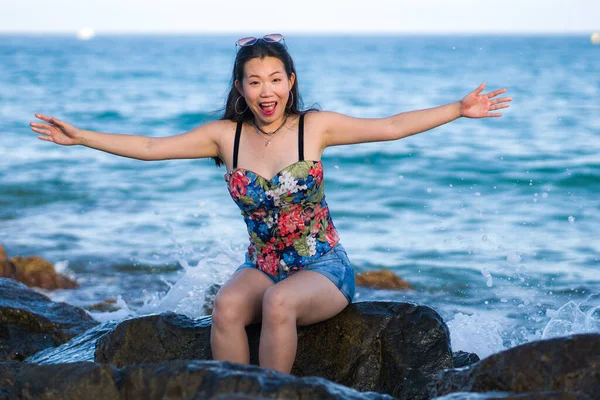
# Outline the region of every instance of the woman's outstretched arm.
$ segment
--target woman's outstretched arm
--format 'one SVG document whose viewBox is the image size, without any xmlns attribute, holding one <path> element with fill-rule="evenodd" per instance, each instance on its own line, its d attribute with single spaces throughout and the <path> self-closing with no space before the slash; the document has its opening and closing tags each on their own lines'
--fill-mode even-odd
<svg viewBox="0 0 600 400">
<path fill-rule="evenodd" d="M 474 118 L 499 117 L 503 114 L 492 112 L 509 107 L 509 103 L 512 99 L 508 97 L 493 99 L 495 97 L 506 92 L 506 89 L 499 89 L 486 94 L 481 94 L 485 87 L 483 82 L 479 87 L 459 101 L 434 108 L 401 113 L 390 117 L 370 119 L 366 118 L 354 118 L 342 114 L 329 112 L 325 113 L 318 113 L 323 127 L 323 148 L 336 145 L 353 144 L 368 142 L 395 140 L 429 130 L 462 117 Z"/>
<path fill-rule="evenodd" d="M 181 158 L 201 158 L 218 156 L 218 139 L 222 131 L 227 128 L 227 121 L 215 121 L 204 124 L 188 132 L 175 136 L 156 138 L 137 135 L 103 133 L 79 129 L 67 122 L 40 114 L 34 116 L 47 123 L 31 122 L 30 125 L 32 130 L 40 135 L 39 139 L 67 146 L 80 145 L 125 157 L 148 161 L 153 160 L 161 160 Z"/>
</svg>

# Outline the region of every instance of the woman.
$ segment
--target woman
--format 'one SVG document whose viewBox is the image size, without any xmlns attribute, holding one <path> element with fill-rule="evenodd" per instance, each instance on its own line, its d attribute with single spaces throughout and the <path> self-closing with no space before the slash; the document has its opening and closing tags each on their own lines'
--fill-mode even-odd
<svg viewBox="0 0 600 400">
<path fill-rule="evenodd" d="M 249 363 L 249 349 L 245 326 L 262 320 L 259 354 L 260 366 L 290 373 L 295 358 L 297 345 L 296 327 L 329 319 L 343 310 L 352 300 L 354 293 L 354 273 L 332 222 L 325 198 L 321 155 L 328 146 L 395 140 L 428 130 L 461 117 L 478 118 L 502 116 L 492 111 L 508 107 L 509 98 L 491 99 L 506 91 L 502 89 L 483 95 L 485 83 L 459 101 L 435 108 L 397 114 L 391 117 L 375 119 L 355 118 L 333 112 L 303 112 L 294 65 L 281 35 L 272 33 L 261 38 L 244 38 L 236 41 L 237 52 L 230 91 L 222 119 L 204 124 L 186 133 L 163 138 L 101 133 L 78 129 L 69 123 L 47 116 L 36 114 L 44 123 L 31 122 L 32 130 L 40 134 L 39 139 L 63 145 L 81 145 L 126 157 L 144 160 L 211 157 L 228 168 L 225 177 L 231 196 L 241 209 L 250 235 L 250 243 L 245 261 L 218 292 L 214 305 L 211 343 L 213 359 Z"/>
</svg>

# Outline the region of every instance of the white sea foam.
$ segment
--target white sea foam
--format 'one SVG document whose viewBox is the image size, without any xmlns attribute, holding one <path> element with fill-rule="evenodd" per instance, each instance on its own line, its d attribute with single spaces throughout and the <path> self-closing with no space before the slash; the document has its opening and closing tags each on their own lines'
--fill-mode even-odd
<svg viewBox="0 0 600 400">
<path fill-rule="evenodd" d="M 548 309 L 546 315 L 552 319 L 546 326 L 542 334 L 542 338 L 546 339 L 580 333 L 600 333 L 600 294 L 595 294 L 590 296 L 584 301 L 578 304 L 571 300 L 557 310 Z"/>
<path fill-rule="evenodd" d="M 189 266 L 185 260 L 180 260 L 180 264 L 184 267 L 183 273 L 175 283 L 171 284 L 167 293 L 163 295 L 155 293 L 146 297 L 144 305 L 135 311 L 141 315 L 169 311 L 195 318 L 205 315 L 204 307 L 207 291 L 214 285 L 222 285 L 231 274 L 234 267 L 239 265 L 239 254 L 235 252 L 225 252 L 221 251 L 216 254 L 204 257 L 194 266 Z"/>
<path fill-rule="evenodd" d="M 450 330 L 451 341 L 453 351 L 464 351 L 476 353 L 480 358 L 484 358 L 492 354 L 529 341 L 552 338 L 584 333 L 600 333 L 600 293 L 589 296 L 585 301 L 579 303 L 569 301 L 557 310 L 548 309 L 545 314 L 551 319 L 546 325 L 542 332 L 529 332 L 505 318 L 486 315 L 482 313 L 476 313 L 469 315 L 458 313 L 447 324 Z"/>
<path fill-rule="evenodd" d="M 479 314 L 468 315 L 461 313 L 457 313 L 452 320 L 447 322 L 450 331 L 451 341 L 453 351 L 458 351 L 460 350 L 475 353 L 481 358 L 483 358 L 505 349 L 503 342 L 503 336 L 507 325 L 505 319 L 493 318 Z"/>
<path fill-rule="evenodd" d="M 225 247 L 222 243 L 205 254 L 195 266 L 190 266 L 187 260 L 180 257 L 178 261 L 184 269 L 177 280 L 173 283 L 163 280 L 169 288 L 166 293 L 155 292 L 146 294 L 143 300 L 143 305 L 139 307 L 131 307 L 119 296 L 120 301 L 117 301 L 118 311 L 107 313 L 92 313 L 93 317 L 99 321 L 118 320 L 130 316 L 139 316 L 169 311 L 185 315 L 191 318 L 197 318 L 205 315 L 204 307 L 207 291 L 214 285 L 222 285 L 231 274 L 234 268 L 239 264 L 239 250 Z"/>
<path fill-rule="evenodd" d="M 91 312 L 92 317 L 96 320 L 100 322 L 106 322 L 115 320 L 120 321 L 128 318 L 135 315 L 135 312 L 131 310 L 125 300 L 119 295 L 116 300 L 115 306 L 118 307 L 118 310 L 111 312 Z"/>
</svg>

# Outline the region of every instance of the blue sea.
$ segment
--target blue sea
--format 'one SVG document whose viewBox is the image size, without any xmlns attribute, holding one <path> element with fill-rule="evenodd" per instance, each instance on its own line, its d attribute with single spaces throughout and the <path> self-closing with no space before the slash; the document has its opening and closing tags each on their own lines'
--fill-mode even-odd
<svg viewBox="0 0 600 400">
<path fill-rule="evenodd" d="M 437 309 L 450 327 L 453 350 L 472 351 L 485 356 L 528 341 L 580 332 L 600 332 L 600 46 L 591 44 L 589 36 L 486 36 L 289 36 L 285 42 L 297 65 L 299 86 L 305 105 L 361 117 L 382 117 L 457 101 L 484 81 L 488 90 L 506 87 L 513 101 L 502 118 L 464 119 L 398 141 L 329 148 L 323 155 L 327 199 L 340 237 L 357 272 L 389 268 L 415 287 L 408 292 L 358 288 L 355 300 L 410 301 Z M 129 159 L 78 146 L 64 147 L 40 140 L 28 127 L 36 112 L 51 115 L 88 130 L 158 137 L 179 134 L 219 117 L 229 86 L 237 36 L 99 36 L 86 41 L 69 36 L 0 36 L 0 241 L 10 256 L 39 254 L 81 284 L 78 290 L 43 291 L 54 300 L 84 306 L 115 297 L 120 311 L 91 314 L 101 322 L 170 310 L 193 317 L 201 317 L 206 287 L 223 282 L 243 260 L 248 237 L 240 212 L 229 196 L 223 178 L 225 171 L 208 159 L 149 162 Z"/>
</svg>

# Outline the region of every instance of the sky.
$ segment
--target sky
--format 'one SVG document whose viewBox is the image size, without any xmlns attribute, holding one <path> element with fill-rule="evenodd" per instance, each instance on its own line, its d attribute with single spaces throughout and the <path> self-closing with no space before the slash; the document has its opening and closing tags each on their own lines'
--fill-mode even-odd
<svg viewBox="0 0 600 400">
<path fill-rule="evenodd" d="M 156 0 L 0 0 L 0 32 L 40 33 L 44 32 L 73 33 L 84 27 L 92 28 L 97 33 L 240 33 L 251 35 L 260 35 L 271 32 L 290 33 L 547 33 L 585 33 L 600 32 L 600 0 L 507 0 L 497 1 L 475 0 L 307 0 L 298 1 L 186 0 L 160 1 Z"/>
</svg>

